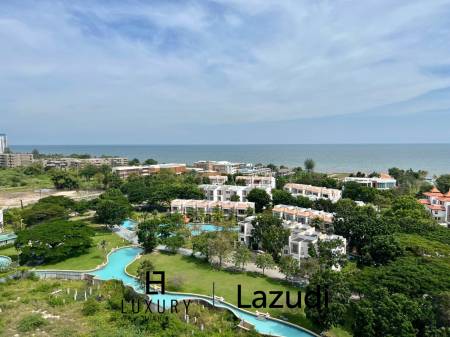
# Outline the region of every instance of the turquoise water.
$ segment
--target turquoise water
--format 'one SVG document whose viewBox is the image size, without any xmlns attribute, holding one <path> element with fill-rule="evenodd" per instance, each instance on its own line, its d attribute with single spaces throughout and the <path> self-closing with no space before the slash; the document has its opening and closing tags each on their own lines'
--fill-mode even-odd
<svg viewBox="0 0 450 337">
<path fill-rule="evenodd" d="M 11 265 L 12 261 L 11 258 L 10 258 L 6 256 L 0 256 L 0 270 L 7 268 Z"/>
<path fill-rule="evenodd" d="M 450 144 L 271 144 L 266 145 L 16 145 L 11 146 L 12 150 L 19 152 L 31 151 L 35 148 L 44 153 L 60 153 L 68 155 L 74 153 L 86 153 L 99 156 L 103 154 L 108 155 L 122 156 L 144 160 L 151 157 L 161 162 L 173 162 L 192 163 L 198 160 L 225 160 L 241 162 L 266 163 L 273 163 L 277 165 L 285 165 L 290 167 L 301 166 L 306 158 L 314 158 L 317 170 L 326 172 L 383 171 L 395 166 L 405 169 L 409 168 L 426 170 L 432 174 L 450 173 Z"/>
<path fill-rule="evenodd" d="M 132 221 L 134 220 L 128 219 L 126 220 L 124 220 L 121 226 L 130 230 L 134 230 L 136 225 L 136 222 Z"/>
<path fill-rule="evenodd" d="M 211 224 L 189 224 L 189 227 L 191 227 L 191 233 L 194 236 L 201 234 L 203 232 L 213 232 L 222 230 L 222 227 Z M 194 227 L 199 227 L 199 229 L 192 229 Z"/>
<path fill-rule="evenodd" d="M 8 241 L 18 238 L 17 237 L 17 235 L 13 233 L 9 233 L 5 234 L 0 234 L 0 242 L 3 241 L 9 240 Z"/>
<path fill-rule="evenodd" d="M 100 279 L 105 280 L 114 279 L 123 281 L 124 284 L 132 286 L 135 289 L 142 292 L 141 288 L 136 279 L 130 276 L 125 273 L 125 267 L 129 264 L 142 252 L 142 248 L 132 247 L 127 247 L 115 251 L 109 255 L 108 263 L 102 268 L 91 273 Z M 284 323 L 269 319 L 261 320 L 257 319 L 254 315 L 238 309 L 225 303 L 217 303 L 216 301 L 215 305 L 229 310 L 234 313 L 237 317 L 255 326 L 255 329 L 260 333 L 288 337 L 313 337 L 313 335 L 307 332 Z M 154 303 L 159 302 L 160 305 L 170 306 L 171 300 L 194 299 L 206 300 L 202 297 L 193 295 L 171 294 L 167 293 L 163 294 L 153 295 L 151 297 Z M 212 303 L 211 299 L 206 302 Z"/>
</svg>

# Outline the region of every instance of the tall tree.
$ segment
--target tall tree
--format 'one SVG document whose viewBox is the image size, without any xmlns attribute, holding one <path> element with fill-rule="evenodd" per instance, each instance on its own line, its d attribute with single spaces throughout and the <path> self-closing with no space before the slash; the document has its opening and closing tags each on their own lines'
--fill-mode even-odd
<svg viewBox="0 0 450 337">
<path fill-rule="evenodd" d="M 440 175 L 436 180 L 435 183 L 438 189 L 443 193 L 447 193 L 450 189 L 450 174 Z"/>
<path fill-rule="evenodd" d="M 276 265 L 271 254 L 266 253 L 262 253 L 257 255 L 255 260 L 256 266 L 261 269 L 262 269 L 263 275 L 265 274 L 265 270 L 268 269 L 272 268 Z"/>
<path fill-rule="evenodd" d="M 159 222 L 152 219 L 153 220 L 147 220 L 138 224 L 138 232 L 137 230 L 138 241 L 144 249 L 145 253 L 151 253 L 155 249 L 159 242 L 158 237 L 158 230 Z"/>
<path fill-rule="evenodd" d="M 275 261 L 279 261 L 284 246 L 288 244 L 288 239 L 290 234 L 289 230 L 283 227 L 281 219 L 270 214 L 263 213 L 252 221 L 253 228 L 252 231 L 252 243 L 261 247 L 265 251 L 271 254 Z"/>
<path fill-rule="evenodd" d="M 313 172 L 315 167 L 315 163 L 313 159 L 309 158 L 308 158 L 304 161 L 304 165 L 307 172 Z"/>
<path fill-rule="evenodd" d="M 266 206 L 270 205 L 271 199 L 270 197 L 265 190 L 264 190 L 256 188 L 249 192 L 247 196 L 247 200 L 255 203 L 255 211 L 257 212 L 261 212 Z"/>
<path fill-rule="evenodd" d="M 233 255 L 233 261 L 236 267 L 238 268 L 245 269 L 245 265 L 251 260 L 252 256 L 252 254 L 245 244 L 238 244 L 235 249 Z"/>
</svg>

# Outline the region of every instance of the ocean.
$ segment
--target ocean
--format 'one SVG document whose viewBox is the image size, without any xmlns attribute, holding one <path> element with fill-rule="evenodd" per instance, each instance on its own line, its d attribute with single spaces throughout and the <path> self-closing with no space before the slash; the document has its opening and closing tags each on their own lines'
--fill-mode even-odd
<svg viewBox="0 0 450 337">
<path fill-rule="evenodd" d="M 316 170 L 330 173 L 363 171 L 367 172 L 378 171 L 385 171 L 389 168 L 394 166 L 405 169 L 409 168 L 426 170 L 431 175 L 450 173 L 450 144 L 300 144 L 278 145 L 22 145 L 10 146 L 14 152 L 27 152 L 37 149 L 42 153 L 59 153 L 68 155 L 74 153 L 87 153 L 93 155 L 101 155 L 122 156 L 144 160 L 148 158 L 154 158 L 161 163 L 178 162 L 190 164 L 198 160 L 225 160 L 238 162 L 269 163 L 291 167 L 302 166 L 305 158 L 312 158 L 316 163 Z"/>
</svg>

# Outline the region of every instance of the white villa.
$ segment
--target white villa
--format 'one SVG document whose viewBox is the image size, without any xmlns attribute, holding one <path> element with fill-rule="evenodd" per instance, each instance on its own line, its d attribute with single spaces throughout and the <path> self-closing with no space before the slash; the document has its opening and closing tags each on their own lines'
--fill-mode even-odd
<svg viewBox="0 0 450 337">
<path fill-rule="evenodd" d="M 434 219 L 438 221 L 441 225 L 450 226 L 450 190 L 445 194 L 442 193 L 435 187 L 429 192 L 422 193 L 427 197 L 418 201 L 423 204 L 433 217 Z"/>
<path fill-rule="evenodd" d="M 171 201 L 171 213 L 189 214 L 196 211 L 200 211 L 207 215 L 212 215 L 215 208 L 219 208 L 223 211 L 225 215 L 229 215 L 234 214 L 239 218 L 243 219 L 247 216 L 247 212 L 249 208 L 254 211 L 255 206 L 254 202 L 243 202 L 221 201 L 194 200 L 192 199 L 187 200 L 183 199 L 176 199 Z"/>
<path fill-rule="evenodd" d="M 230 201 L 232 196 L 238 196 L 240 201 L 244 202 L 247 201 L 247 196 L 250 191 L 255 188 L 251 186 L 224 185 L 220 185 L 204 184 L 198 186 L 204 192 L 206 200 L 215 201 Z M 260 188 L 264 190 L 271 196 L 271 188 L 265 187 L 267 188 Z"/>
<path fill-rule="evenodd" d="M 380 190 L 384 190 L 391 189 L 396 187 L 396 179 L 395 179 L 388 174 L 384 173 L 380 173 L 380 177 L 345 177 L 344 179 L 344 183 L 349 182 L 356 182 L 360 184 L 368 187 L 372 187 Z"/>
<path fill-rule="evenodd" d="M 315 186 L 302 184 L 291 183 L 287 183 L 283 188 L 290 193 L 295 197 L 300 196 L 306 197 L 312 200 L 323 199 L 328 199 L 333 202 L 337 202 L 342 196 L 342 191 L 337 189 L 322 187 Z"/>
<path fill-rule="evenodd" d="M 304 259 L 309 257 L 309 249 L 310 245 L 317 245 L 319 240 L 326 241 L 337 239 L 341 240 L 341 244 L 337 249 L 340 253 L 345 254 L 347 243 L 345 238 L 341 236 L 322 233 L 311 226 L 294 221 L 283 220 L 283 227 L 290 230 L 290 233 L 288 245 L 285 246 L 283 250 L 283 255 L 289 255 L 298 260 Z M 252 221 L 256 219 L 256 216 L 251 216 L 240 222 L 239 241 L 248 245 L 251 243 L 252 230 L 253 228 Z"/>
</svg>

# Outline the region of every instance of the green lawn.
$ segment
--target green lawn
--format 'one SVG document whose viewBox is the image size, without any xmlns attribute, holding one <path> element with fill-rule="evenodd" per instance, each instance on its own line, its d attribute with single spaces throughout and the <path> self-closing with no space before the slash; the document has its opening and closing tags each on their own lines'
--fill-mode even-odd
<svg viewBox="0 0 450 337">
<path fill-rule="evenodd" d="M 228 302 L 237 305 L 237 284 L 242 285 L 242 300 L 244 304 L 249 304 L 253 298 L 253 291 L 260 290 L 267 292 L 274 290 L 290 291 L 292 303 L 296 298 L 297 291 L 301 290 L 283 282 L 278 281 L 252 273 L 240 273 L 214 269 L 210 264 L 199 259 L 191 257 L 161 253 L 153 253 L 136 261 L 128 267 L 127 271 L 132 274 L 136 274 L 137 269 L 143 258 L 150 259 L 157 270 L 163 270 L 166 274 L 167 289 L 170 290 L 208 295 L 212 296 L 212 287 L 214 281 L 216 295 L 223 297 Z M 258 309 L 263 312 L 270 312 L 273 316 L 289 318 L 289 320 L 310 329 L 314 328 L 310 322 L 304 316 L 303 309 L 268 309 Z M 175 289 L 171 281 L 174 279 L 182 280 L 180 285 Z M 268 305 L 273 297 L 268 294 Z M 285 301 L 284 295 L 282 300 Z"/>
<path fill-rule="evenodd" d="M 51 180 L 50 175 L 46 174 L 32 175 L 27 175 L 23 173 L 21 169 L 0 169 L 0 187 L 5 191 L 19 191 L 38 188 L 50 188 L 54 186 Z"/>
<path fill-rule="evenodd" d="M 111 231 L 105 229 L 101 226 L 93 226 L 95 229 L 95 235 L 93 238 L 94 243 L 87 253 L 79 256 L 70 258 L 60 262 L 52 264 L 46 264 L 38 267 L 38 269 L 50 269 L 73 270 L 86 270 L 93 269 L 105 261 L 106 261 L 106 256 L 113 248 L 128 245 L 129 243 Z M 106 240 L 106 246 L 104 250 L 100 247 L 100 243 L 102 240 Z"/>
</svg>

